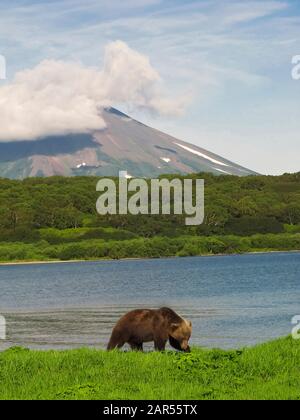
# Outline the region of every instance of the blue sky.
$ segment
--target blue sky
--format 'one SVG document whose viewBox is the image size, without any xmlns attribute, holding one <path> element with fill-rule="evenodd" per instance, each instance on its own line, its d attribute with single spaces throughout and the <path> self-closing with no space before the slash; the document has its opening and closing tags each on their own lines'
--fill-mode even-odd
<svg viewBox="0 0 300 420">
<path fill-rule="evenodd" d="M 74 0 L 48 1 L 12 0 L 1 5 L 0 24 L 0 53 L 7 58 L 7 77 L 11 80 L 17 71 L 33 67 L 46 58 L 52 59 L 81 61 L 85 66 L 100 66 L 103 59 L 104 46 L 111 41 L 122 40 L 132 48 L 149 57 L 152 65 L 160 74 L 164 82 L 164 89 L 174 95 L 189 95 L 190 101 L 183 116 L 166 118 L 131 110 L 132 115 L 148 124 L 228 158 L 261 173 L 275 174 L 300 171 L 299 157 L 300 153 L 300 81 L 291 79 L 292 57 L 300 54 L 300 6 L 298 0 L 273 1 L 197 0 L 192 1 L 164 0 Z"/>
</svg>

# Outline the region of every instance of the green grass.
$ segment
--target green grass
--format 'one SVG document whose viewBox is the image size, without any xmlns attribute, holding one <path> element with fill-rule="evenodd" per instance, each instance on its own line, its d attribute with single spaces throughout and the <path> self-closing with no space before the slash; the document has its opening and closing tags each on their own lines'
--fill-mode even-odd
<svg viewBox="0 0 300 420">
<path fill-rule="evenodd" d="M 238 351 L 205 350 L 198 348 L 193 348 L 190 354 L 171 352 L 159 353 L 109 352 L 87 349 L 60 352 L 56 351 L 40 352 L 16 348 L 0 353 L 0 399 L 172 399 L 176 400 L 187 399 L 300 399 L 300 342 L 286 338 L 252 348 Z"/>
</svg>

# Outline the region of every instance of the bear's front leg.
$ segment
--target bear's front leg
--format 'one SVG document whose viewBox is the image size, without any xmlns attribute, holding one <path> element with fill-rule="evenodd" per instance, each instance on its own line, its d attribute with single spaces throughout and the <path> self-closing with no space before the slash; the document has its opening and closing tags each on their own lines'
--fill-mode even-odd
<svg viewBox="0 0 300 420">
<path fill-rule="evenodd" d="M 165 348 L 167 341 L 168 340 L 161 337 L 155 337 L 154 340 L 154 346 L 156 351 L 165 351 Z"/>
<path fill-rule="evenodd" d="M 129 341 L 129 344 L 132 350 L 135 351 L 139 351 L 143 352 L 143 343 L 139 343 L 134 341 Z"/>
</svg>

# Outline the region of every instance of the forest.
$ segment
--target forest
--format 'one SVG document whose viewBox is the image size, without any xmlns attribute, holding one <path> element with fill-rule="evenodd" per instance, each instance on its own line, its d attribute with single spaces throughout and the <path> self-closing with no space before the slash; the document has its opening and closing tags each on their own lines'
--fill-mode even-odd
<svg viewBox="0 0 300 420">
<path fill-rule="evenodd" d="M 68 260 L 75 259 L 124 258 L 200 255 L 272 250 L 300 250 L 300 173 L 277 176 L 251 176 L 242 178 L 228 175 L 220 176 L 204 173 L 189 175 L 191 179 L 205 179 L 205 219 L 203 224 L 198 226 L 186 226 L 184 222 L 185 215 L 111 215 L 101 216 L 96 213 L 96 202 L 99 195 L 95 189 L 99 178 L 93 177 L 72 177 L 29 178 L 21 181 L 17 180 L 0 179 L 0 261 Z M 166 175 L 168 179 L 181 177 Z"/>
</svg>

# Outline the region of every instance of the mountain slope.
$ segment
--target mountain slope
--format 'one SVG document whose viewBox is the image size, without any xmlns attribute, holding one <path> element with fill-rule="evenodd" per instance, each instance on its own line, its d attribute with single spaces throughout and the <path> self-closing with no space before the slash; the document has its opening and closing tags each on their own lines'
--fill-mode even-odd
<svg viewBox="0 0 300 420">
<path fill-rule="evenodd" d="M 20 179 L 27 177 L 61 175 L 69 176 L 84 175 L 94 175 L 117 176 L 120 170 L 127 170 L 130 175 L 135 176 L 153 177 L 163 173 L 174 173 L 211 172 L 217 174 L 229 174 L 243 176 L 256 173 L 220 157 L 201 148 L 182 141 L 147 126 L 112 108 L 104 111 L 103 115 L 107 128 L 92 134 L 78 134 L 44 138 L 36 141 L 24 141 L 0 143 L 0 177 Z"/>
</svg>

